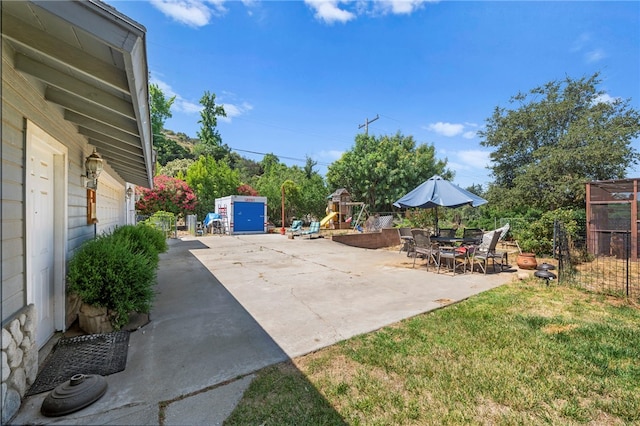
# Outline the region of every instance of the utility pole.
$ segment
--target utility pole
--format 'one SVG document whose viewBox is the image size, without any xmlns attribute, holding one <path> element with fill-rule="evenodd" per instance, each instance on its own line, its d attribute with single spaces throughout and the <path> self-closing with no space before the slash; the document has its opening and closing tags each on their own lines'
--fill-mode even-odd
<svg viewBox="0 0 640 426">
<path fill-rule="evenodd" d="M 368 125 L 374 121 L 377 121 L 375 120 L 379 119 L 379 115 L 377 114 L 375 118 L 371 120 L 370 120 L 367 118 L 364 124 L 359 125 L 358 129 L 365 127 L 365 134 L 368 135 Z"/>
</svg>

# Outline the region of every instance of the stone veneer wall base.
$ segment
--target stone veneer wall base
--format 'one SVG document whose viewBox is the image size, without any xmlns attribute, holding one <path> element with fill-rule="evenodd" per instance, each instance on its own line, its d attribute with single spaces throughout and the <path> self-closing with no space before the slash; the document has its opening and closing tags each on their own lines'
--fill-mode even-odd
<svg viewBox="0 0 640 426">
<path fill-rule="evenodd" d="M 2 376 L 0 400 L 1 406 L 1 423 L 6 424 L 19 410 L 23 396 L 36 379 L 38 371 L 38 351 L 35 339 L 36 335 L 36 307 L 32 304 L 26 307 L 2 328 L 1 349 Z"/>
</svg>

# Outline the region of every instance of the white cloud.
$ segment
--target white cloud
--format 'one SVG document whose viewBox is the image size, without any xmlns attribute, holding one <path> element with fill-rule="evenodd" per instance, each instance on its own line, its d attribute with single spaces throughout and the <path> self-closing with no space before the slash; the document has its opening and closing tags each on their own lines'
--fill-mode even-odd
<svg viewBox="0 0 640 426">
<path fill-rule="evenodd" d="M 356 18 L 356 14 L 340 8 L 339 5 L 340 1 L 336 0 L 305 0 L 305 3 L 315 11 L 315 17 L 320 20 L 330 24 L 337 22 L 344 23 Z"/>
<path fill-rule="evenodd" d="M 469 187 L 474 184 L 479 184 L 483 185 L 491 180 L 489 171 L 487 167 L 490 163 L 490 152 L 479 150 L 462 150 L 460 151 L 450 151 L 448 157 L 447 167 L 455 172 L 454 182 L 463 188 Z"/>
<path fill-rule="evenodd" d="M 344 153 L 344 151 L 336 150 L 324 150 L 317 153 L 317 157 L 318 159 L 322 159 L 323 161 L 332 162 L 337 160 L 341 158 Z"/>
<path fill-rule="evenodd" d="M 591 63 L 599 61 L 605 58 L 606 54 L 603 49 L 595 49 L 585 53 L 585 57 L 587 61 L 587 62 Z"/>
<path fill-rule="evenodd" d="M 345 23 L 356 18 L 358 15 L 371 15 L 371 16 L 391 14 L 410 14 L 419 9 L 426 3 L 435 2 L 440 0 L 374 0 L 370 1 L 362 0 L 304 0 L 307 5 L 315 11 L 315 17 L 324 22 L 330 24 L 337 22 Z"/>
<path fill-rule="evenodd" d="M 338 23 L 345 23 L 355 19 L 360 15 L 368 15 L 373 16 L 391 14 L 410 14 L 419 9 L 426 3 L 435 2 L 440 0 L 309 0 L 303 0 L 315 13 L 315 18 L 328 24 Z M 178 22 L 193 27 L 201 27 L 209 24 L 212 18 L 228 13 L 224 3 L 230 0 L 150 0 L 151 4 L 165 15 Z M 252 9 L 259 5 L 259 0 L 240 0 L 249 10 L 248 14 L 253 15 Z"/>
<path fill-rule="evenodd" d="M 604 93 L 597 96 L 596 97 L 593 102 L 594 104 L 603 103 L 611 104 L 618 100 L 619 98 L 614 97 L 606 93 Z"/>
<path fill-rule="evenodd" d="M 374 2 L 375 6 L 384 13 L 401 14 L 410 14 L 422 7 L 424 3 L 431 2 L 428 0 L 379 0 Z"/>
<path fill-rule="evenodd" d="M 161 80 L 152 71 L 150 78 L 150 82 L 157 85 L 167 98 L 176 97 L 172 106 L 172 111 L 187 114 L 199 114 L 202 109 L 202 105 L 187 100 L 175 92 L 169 84 Z M 227 117 L 219 117 L 219 120 L 229 123 L 233 118 L 238 117 L 247 113 L 253 109 L 253 105 L 247 102 L 224 102 L 219 104 L 224 107 Z M 237 100 L 237 96 L 233 93 L 223 91 L 221 96 Z"/>
<path fill-rule="evenodd" d="M 573 52 L 578 52 L 582 50 L 590 43 L 591 39 L 591 35 L 588 33 L 583 33 L 578 36 L 578 37 L 574 42 L 572 47 L 571 50 Z"/>
<path fill-rule="evenodd" d="M 207 25 L 213 16 L 221 16 L 227 11 L 224 5 L 224 0 L 151 0 L 151 4 L 167 16 L 181 23 L 194 27 L 199 27 Z"/>
<path fill-rule="evenodd" d="M 464 132 L 464 124 L 456 124 L 445 122 L 438 122 L 436 123 L 432 123 L 428 125 L 427 129 L 436 133 L 440 134 L 444 136 L 451 137 L 459 135 Z"/>
<path fill-rule="evenodd" d="M 169 84 L 157 78 L 153 72 L 152 72 L 150 76 L 150 83 L 158 86 L 165 96 L 165 97 L 170 98 L 174 96 L 177 96 Z"/>
<path fill-rule="evenodd" d="M 167 83 L 161 80 L 152 72 L 150 78 L 150 83 L 155 84 L 158 86 L 165 96 L 167 98 L 175 97 L 172 107 L 173 111 L 189 114 L 199 113 L 202 107 L 199 103 L 194 103 L 186 100 L 181 96 L 175 92 L 171 86 Z"/>
<path fill-rule="evenodd" d="M 176 98 L 174 105 L 178 111 L 188 114 L 194 114 L 199 113 L 202 109 L 202 105 L 187 101 L 181 98 Z"/>
<path fill-rule="evenodd" d="M 221 104 L 224 108 L 227 117 L 219 117 L 220 120 L 229 123 L 231 122 L 233 118 L 238 117 L 245 114 L 253 109 L 252 105 L 246 102 L 239 105 L 229 103 L 225 103 Z"/>
<path fill-rule="evenodd" d="M 572 48 L 570 49 L 572 53 L 573 52 L 582 54 L 586 62 L 590 63 L 597 62 L 607 57 L 607 55 L 604 49 L 597 47 L 595 42 L 593 41 L 593 37 L 588 33 L 581 33 L 578 37 L 574 42 Z"/>
<path fill-rule="evenodd" d="M 458 151 L 456 155 L 460 161 L 466 168 L 481 169 L 485 169 L 490 162 L 490 151 L 474 150 L 466 150 L 464 151 Z"/>
<path fill-rule="evenodd" d="M 479 127 L 477 124 L 468 122 L 462 123 L 436 122 L 438 123 L 430 123 L 425 129 L 446 137 L 450 137 L 461 136 L 466 139 L 474 139 L 477 135 L 477 130 Z"/>
</svg>

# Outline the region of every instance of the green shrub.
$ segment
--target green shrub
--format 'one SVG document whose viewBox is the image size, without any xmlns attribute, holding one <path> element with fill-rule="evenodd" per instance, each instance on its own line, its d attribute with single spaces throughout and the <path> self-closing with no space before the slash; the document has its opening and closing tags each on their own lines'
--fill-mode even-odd
<svg viewBox="0 0 640 426">
<path fill-rule="evenodd" d="M 433 227 L 435 223 L 435 216 L 434 209 L 421 209 L 417 208 L 415 209 L 408 209 L 405 214 L 405 218 L 402 224 L 404 226 L 414 228 L 426 228 Z"/>
<path fill-rule="evenodd" d="M 156 249 L 158 254 L 166 252 L 168 249 L 168 245 L 164 233 L 158 228 L 142 223 L 137 225 L 136 226 L 136 231 L 144 238 L 151 242 L 151 243 Z"/>
<path fill-rule="evenodd" d="M 134 245 L 129 238 L 117 237 L 113 235 L 106 235 L 86 242 L 80 246 L 69 262 L 67 270 L 67 291 L 78 295 L 83 302 L 91 305 L 105 307 L 112 312 L 111 322 L 114 329 L 118 330 L 129 321 L 129 313 L 134 312 L 149 313 L 154 295 L 153 286 L 155 282 L 157 262 L 153 262 L 152 258 Z"/>
<path fill-rule="evenodd" d="M 543 213 L 537 220 L 533 220 L 518 228 L 513 230 L 513 234 L 522 250 L 526 252 L 534 252 L 541 255 L 549 255 L 553 254 L 554 223 L 556 219 L 562 221 L 570 236 L 575 238 L 580 231 L 577 219 L 581 218 L 582 212 L 570 209 L 559 209 Z"/>
<path fill-rule="evenodd" d="M 162 231 L 166 239 L 176 234 L 176 217 L 173 213 L 164 211 L 158 211 L 151 216 L 139 224 L 144 224 L 153 227 Z"/>
<path fill-rule="evenodd" d="M 159 254 L 167 251 L 168 247 L 164 233 L 160 230 L 144 223 L 136 225 L 128 225 L 116 228 L 113 232 L 113 237 L 126 239 L 131 243 L 132 249 L 136 252 L 141 252 L 149 256 L 156 267 L 159 260 Z"/>
</svg>

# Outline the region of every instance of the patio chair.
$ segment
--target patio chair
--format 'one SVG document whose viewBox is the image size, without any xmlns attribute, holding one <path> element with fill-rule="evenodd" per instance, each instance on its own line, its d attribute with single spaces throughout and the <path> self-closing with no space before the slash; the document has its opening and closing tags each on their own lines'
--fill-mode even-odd
<svg viewBox="0 0 640 426">
<path fill-rule="evenodd" d="M 453 274 L 455 276 L 456 271 L 461 269 L 462 273 L 466 273 L 467 265 L 470 260 L 469 255 L 470 251 L 469 247 L 457 246 L 455 244 L 441 243 L 437 247 L 437 272 L 440 273 L 440 269 L 444 262 L 446 266 Z M 453 236 L 448 238 L 455 238 L 455 230 L 453 230 Z"/>
<path fill-rule="evenodd" d="M 309 229 L 301 232 L 301 235 L 306 235 L 310 239 L 311 239 L 313 234 L 319 234 L 320 230 L 320 222 L 318 221 L 312 221 L 310 225 Z"/>
<path fill-rule="evenodd" d="M 456 234 L 456 229 L 450 228 L 441 228 L 440 230 L 439 228 L 438 236 L 442 237 L 451 238 L 455 238 Z"/>
<path fill-rule="evenodd" d="M 414 257 L 413 267 L 415 267 L 416 259 L 420 256 L 425 258 L 427 270 L 431 262 L 434 266 L 438 266 L 438 248 L 437 244 L 433 243 L 430 238 L 427 231 L 416 229 L 412 230 L 412 235 L 414 243 L 413 249 L 415 254 Z"/>
<path fill-rule="evenodd" d="M 477 245 L 481 244 L 484 232 L 482 229 L 478 228 L 465 228 L 463 231 L 463 238 L 466 239 L 471 239 L 475 240 L 474 244 Z"/>
<path fill-rule="evenodd" d="M 300 235 L 303 229 L 303 221 L 301 220 L 293 220 L 291 226 L 288 230 L 288 232 L 294 235 Z"/>
<path fill-rule="evenodd" d="M 494 262 L 498 259 L 500 264 L 501 270 L 503 270 L 504 266 L 508 264 L 508 253 L 505 251 L 499 251 L 496 248 L 492 254 L 492 258 Z M 510 224 L 508 223 L 501 227 L 495 230 L 496 233 L 500 233 L 500 237 L 498 240 L 498 242 L 504 239 L 508 232 L 510 228 Z"/>
<path fill-rule="evenodd" d="M 495 250 L 497 243 L 501 236 L 501 233 L 494 230 L 484 234 L 482 243 L 474 250 L 472 261 L 472 271 L 474 265 L 477 263 L 485 275 L 488 268 L 488 262 L 490 258 L 492 261 L 494 273 L 495 271 Z M 502 263 L 501 268 L 502 270 Z"/>
<path fill-rule="evenodd" d="M 413 253 L 413 249 L 414 241 L 412 233 L 411 228 L 401 227 L 403 228 L 398 228 L 399 237 L 401 242 L 399 253 L 401 253 L 404 249 L 407 253 L 407 256 L 409 256 Z"/>
</svg>

